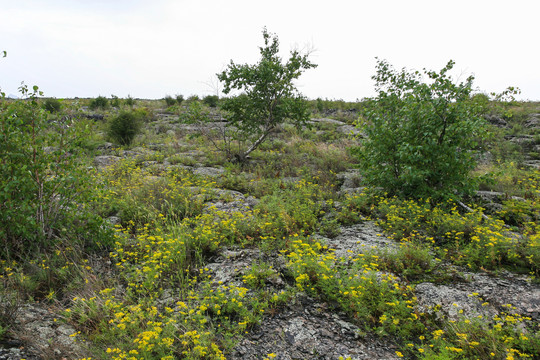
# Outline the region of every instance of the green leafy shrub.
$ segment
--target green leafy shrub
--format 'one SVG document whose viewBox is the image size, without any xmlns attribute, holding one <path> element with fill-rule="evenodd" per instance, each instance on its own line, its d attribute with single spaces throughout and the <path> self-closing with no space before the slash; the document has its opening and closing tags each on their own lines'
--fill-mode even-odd
<svg viewBox="0 0 540 360">
<path fill-rule="evenodd" d="M 378 61 L 377 72 L 373 78 L 376 83 L 377 97 L 369 100 L 360 120 L 360 126 L 366 136 L 357 151 L 366 181 L 371 185 L 382 187 L 390 193 L 407 197 L 426 198 L 443 198 L 459 196 L 470 193 L 475 188 L 475 183 L 469 173 L 475 166 L 473 151 L 482 132 L 484 121 L 479 115 L 481 108 L 471 98 L 473 80 L 472 76 L 462 83 L 454 83 L 448 73 L 453 68 L 454 62 L 450 61 L 440 72 L 428 71 L 421 72 L 395 71 L 386 61 Z M 429 82 L 423 82 L 422 74 L 426 76 Z"/>
<path fill-rule="evenodd" d="M 118 115 L 111 119 L 108 130 L 108 136 L 116 142 L 122 145 L 130 145 L 135 137 L 140 131 L 140 118 L 133 112 L 122 111 Z"/>
<path fill-rule="evenodd" d="M 129 94 L 128 96 L 125 100 L 124 98 L 124 103 L 126 106 L 133 107 L 135 105 L 135 101 Z"/>
<path fill-rule="evenodd" d="M 178 95 L 176 95 L 176 102 L 179 104 L 177 105 L 181 105 L 184 100 L 184 96 L 180 94 Z"/>
<path fill-rule="evenodd" d="M 60 111 L 61 107 L 61 102 L 58 100 L 54 98 L 46 98 L 43 104 L 43 108 L 47 111 L 51 113 L 55 113 Z"/>
<path fill-rule="evenodd" d="M 111 106 L 118 108 L 120 107 L 120 101 L 119 97 L 115 95 L 111 95 L 111 100 L 110 102 Z"/>
<path fill-rule="evenodd" d="M 212 108 L 213 108 L 217 107 L 219 99 L 220 98 L 216 95 L 208 95 L 203 98 L 203 103 Z"/>
<path fill-rule="evenodd" d="M 173 106 L 177 103 L 176 101 L 172 96 L 168 95 L 163 98 L 168 108 L 169 107 Z"/>
<path fill-rule="evenodd" d="M 193 101 L 189 103 L 186 111 L 182 113 L 179 117 L 179 119 L 182 123 L 189 124 L 205 123 L 209 120 L 208 113 L 199 101 Z"/>
<path fill-rule="evenodd" d="M 187 99 L 186 101 L 189 103 L 196 101 L 200 101 L 200 99 L 198 95 L 190 95 Z"/>
<path fill-rule="evenodd" d="M 78 159 L 80 139 L 88 135 L 77 124 L 69 119 L 48 124 L 46 114 L 37 101 L 37 97 L 40 93 L 36 85 L 31 92 L 24 84 L 20 89 L 22 96 L 28 99 L 0 103 L 0 204 L 0 258 L 20 258 L 33 255 L 36 251 L 45 252 L 53 247 L 62 237 L 69 236 L 73 246 L 80 239 L 87 246 L 100 239 L 101 229 L 101 220 L 88 212 L 83 204 L 92 200 L 91 186 L 93 187 L 88 171 L 81 166 Z"/>
<path fill-rule="evenodd" d="M 108 108 L 109 104 L 109 100 L 106 98 L 102 96 L 98 96 L 97 98 L 91 100 L 89 106 L 90 109 L 93 110 L 100 109 L 104 110 L 104 109 Z"/>
</svg>

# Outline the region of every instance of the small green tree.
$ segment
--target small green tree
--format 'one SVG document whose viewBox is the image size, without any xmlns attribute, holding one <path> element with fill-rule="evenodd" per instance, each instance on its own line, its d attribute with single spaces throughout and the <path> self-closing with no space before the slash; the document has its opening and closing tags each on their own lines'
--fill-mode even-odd
<svg viewBox="0 0 540 360">
<path fill-rule="evenodd" d="M 418 72 L 396 71 L 385 61 L 378 60 L 376 75 L 372 77 L 376 84 L 377 96 L 368 100 L 366 108 L 360 121 L 360 125 L 366 136 L 358 150 L 365 178 L 369 184 L 383 188 L 390 193 L 410 197 L 431 197 L 440 198 L 458 196 L 468 193 L 474 188 L 474 182 L 469 173 L 475 166 L 473 151 L 482 132 L 484 121 L 479 115 L 480 109 L 477 102 L 471 100 L 473 76 L 460 83 L 454 83 L 448 73 L 453 68 L 454 62 L 450 61 L 440 72 L 428 71 Z"/>
<path fill-rule="evenodd" d="M 290 119 L 295 125 L 299 126 L 306 123 L 309 118 L 308 108 L 304 99 L 298 92 L 293 82 L 306 70 L 317 66 L 308 60 L 308 54 L 301 55 L 297 50 L 291 51 L 289 60 L 284 64 L 278 55 L 279 49 L 279 42 L 277 36 L 269 34 L 265 28 L 263 32 L 264 46 L 260 48 L 261 57 L 258 63 L 254 65 L 245 64 L 241 65 L 235 64 L 232 60 L 225 71 L 217 75 L 219 80 L 224 83 L 224 93 L 228 94 L 233 90 L 240 90 L 242 94 L 235 97 L 227 98 L 222 107 L 228 114 L 229 125 L 239 130 L 237 133 L 241 141 L 249 145 L 236 156 L 241 162 L 263 142 L 272 131 L 286 119 Z"/>
</svg>

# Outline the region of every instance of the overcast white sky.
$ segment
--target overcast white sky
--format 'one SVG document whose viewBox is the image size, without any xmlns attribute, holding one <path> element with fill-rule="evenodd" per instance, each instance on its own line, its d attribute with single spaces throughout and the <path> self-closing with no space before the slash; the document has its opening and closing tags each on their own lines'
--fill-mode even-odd
<svg viewBox="0 0 540 360">
<path fill-rule="evenodd" d="M 292 48 L 314 47 L 312 60 L 320 66 L 307 71 L 297 82 L 299 90 L 309 98 L 343 99 L 352 101 L 373 95 L 373 76 L 377 57 L 387 60 L 397 68 L 440 70 L 450 58 L 456 61 L 454 76 L 476 75 L 475 85 L 484 92 L 501 92 L 508 86 L 516 86 L 522 89 L 521 99 L 540 100 L 540 0 L 473 0 L 461 1 L 381 0 L 377 1 L 231 0 L 0 0 L 0 50 L 8 51 L 8 57 L 0 60 L 0 86 L 7 94 L 16 94 L 22 80 L 29 85 L 39 85 L 46 96 L 61 97 L 131 96 L 141 98 L 161 98 L 168 94 L 198 95 L 202 96 L 216 92 L 207 84 L 215 82 L 215 74 L 223 70 L 231 59 L 238 63 L 255 63 L 259 58 L 258 47 L 262 45 L 261 30 L 265 26 L 279 37 L 284 59 Z"/>
</svg>

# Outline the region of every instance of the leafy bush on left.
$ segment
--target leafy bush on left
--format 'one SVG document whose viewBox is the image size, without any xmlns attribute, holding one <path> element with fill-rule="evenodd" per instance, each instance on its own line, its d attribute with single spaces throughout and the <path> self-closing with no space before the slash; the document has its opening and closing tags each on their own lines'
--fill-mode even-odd
<svg viewBox="0 0 540 360">
<path fill-rule="evenodd" d="M 87 246 L 93 246 L 100 241 L 106 243 L 108 237 L 101 226 L 101 219 L 93 214 L 86 205 L 93 200 L 93 180 L 80 157 L 81 151 L 78 145 L 87 134 L 87 130 L 78 122 L 67 117 L 49 123 L 46 113 L 36 100 L 40 94 L 37 85 L 31 90 L 24 85 L 19 89 L 25 100 L 5 101 L 3 93 L 0 105 L 0 172 L 2 176 L 0 180 L 0 235 L 3 245 L 0 249 L 0 257 L 15 259 L 34 255 L 36 251 L 45 251 L 50 249 L 61 239 L 69 236 L 72 243 Z"/>
</svg>

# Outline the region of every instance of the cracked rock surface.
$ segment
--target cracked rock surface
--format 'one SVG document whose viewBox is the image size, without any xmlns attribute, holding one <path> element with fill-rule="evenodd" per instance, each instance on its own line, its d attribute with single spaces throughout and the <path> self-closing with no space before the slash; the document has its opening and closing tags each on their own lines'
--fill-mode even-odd
<svg viewBox="0 0 540 360">
<path fill-rule="evenodd" d="M 229 359 L 260 359 L 271 353 L 276 355 L 275 359 L 285 360 L 306 359 L 321 359 L 336 360 L 340 357 L 355 359 L 397 359 L 395 352 L 397 348 L 391 341 L 376 338 L 364 337 L 356 326 L 341 318 L 339 314 L 329 312 L 325 304 L 318 302 L 303 294 L 299 294 L 294 301 L 276 315 L 266 317 L 258 328 L 244 338 L 237 346 Z"/>
</svg>

